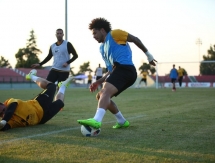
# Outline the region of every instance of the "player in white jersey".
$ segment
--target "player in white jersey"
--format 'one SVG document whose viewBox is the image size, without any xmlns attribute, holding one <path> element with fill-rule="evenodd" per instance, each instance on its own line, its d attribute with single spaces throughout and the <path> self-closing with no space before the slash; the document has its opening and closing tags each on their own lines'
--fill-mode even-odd
<svg viewBox="0 0 215 163">
<path fill-rule="evenodd" d="M 46 63 L 53 57 L 53 64 L 51 70 L 48 75 L 47 78 L 47 80 L 53 82 L 53 83 L 58 82 L 58 83 L 67 79 L 69 75 L 70 69 L 70 64 L 79 57 L 78 56 L 76 52 L 76 51 L 71 43 L 63 39 L 64 34 L 62 29 L 57 29 L 56 32 L 57 42 L 51 45 L 50 50 L 49 48 L 49 53 L 45 59 L 42 62 L 34 64 L 31 67 L 33 68 L 41 66 Z M 74 55 L 73 56 L 70 60 L 70 54 Z"/>
<path fill-rule="evenodd" d="M 103 69 L 100 65 L 99 63 L 99 67 L 97 67 L 95 72 L 96 80 L 96 81 L 100 79 L 101 77 L 102 79 L 103 73 Z M 100 86 L 102 89 L 102 84 Z M 97 89 L 98 91 L 98 88 Z"/>
</svg>

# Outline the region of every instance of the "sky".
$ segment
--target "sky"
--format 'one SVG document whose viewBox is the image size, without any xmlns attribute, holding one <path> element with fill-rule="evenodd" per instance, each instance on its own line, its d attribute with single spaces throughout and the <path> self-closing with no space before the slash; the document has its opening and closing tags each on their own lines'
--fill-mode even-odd
<svg viewBox="0 0 215 163">
<path fill-rule="evenodd" d="M 68 0 L 67 26 L 68 30 L 68 41 L 72 43 L 80 57 L 70 65 L 76 73 L 79 69 L 79 66 L 86 62 L 90 61 L 90 68 L 94 71 L 100 62 L 102 67 L 106 67 L 99 52 L 99 43 L 93 37 L 91 31 L 87 28 L 92 19 L 99 17 L 105 18 L 110 21 L 113 29 L 122 29 L 139 38 L 158 62 L 158 75 L 168 74 L 174 62 L 177 68 L 179 65 L 187 71 L 189 75 L 199 75 L 198 61 L 202 60 L 202 55 L 207 55 L 207 51 L 211 46 L 215 44 L 215 0 L 108 0 Z M 55 35 L 56 29 L 61 28 L 65 31 L 65 0 L 0 0 L 0 29 L 1 33 L 0 42 L 0 56 L 3 56 L 14 68 L 16 63 L 15 55 L 20 48 L 26 47 L 27 39 L 30 39 L 30 31 L 34 30 L 36 36 L 37 46 L 43 53 L 38 56 L 41 62 L 47 55 L 51 44 L 55 43 L 56 39 Z M 133 54 L 133 61 L 138 71 L 142 63 L 147 61 L 145 54 L 137 47 L 132 43 L 130 43 Z M 43 66 L 51 66 L 53 60 L 51 60 Z M 202 43 L 201 45 L 196 44 L 197 39 L 200 39 Z"/>
</svg>

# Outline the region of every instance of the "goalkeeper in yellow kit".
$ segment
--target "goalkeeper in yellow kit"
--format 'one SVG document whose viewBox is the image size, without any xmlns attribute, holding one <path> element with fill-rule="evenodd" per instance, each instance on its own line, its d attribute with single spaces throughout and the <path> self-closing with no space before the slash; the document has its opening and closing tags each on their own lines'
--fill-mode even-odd
<svg viewBox="0 0 215 163">
<path fill-rule="evenodd" d="M 41 124 L 44 124 L 57 114 L 64 105 L 63 101 L 66 88 L 69 84 L 72 79 L 72 77 L 70 77 L 66 80 L 58 84 L 59 88 L 59 89 L 55 97 L 55 100 L 53 101 L 56 90 L 56 86 L 55 84 L 48 81 L 47 80 L 36 76 L 36 70 L 31 70 L 29 74 L 25 76 L 27 80 L 31 80 L 35 82 L 38 86 L 44 89 L 41 93 L 34 98 L 35 99 L 25 101 L 18 99 L 11 98 L 6 100 L 4 103 L 0 103 L 0 117 L 2 117 L 2 120 L 0 122 L 0 131 L 4 131 L 12 128 L 23 127 Z"/>
<path fill-rule="evenodd" d="M 179 69 L 177 70 L 178 74 L 178 79 L 179 85 L 181 88 L 182 84 L 183 77 L 185 73 L 183 72 L 185 72 L 184 69 L 179 66 Z"/>
<path fill-rule="evenodd" d="M 141 73 L 142 75 L 142 79 L 140 80 L 138 85 L 137 88 L 141 88 L 140 87 L 141 82 L 144 82 L 146 88 L 147 86 L 147 77 L 148 73 L 146 69 L 143 69 L 145 70 Z"/>
</svg>

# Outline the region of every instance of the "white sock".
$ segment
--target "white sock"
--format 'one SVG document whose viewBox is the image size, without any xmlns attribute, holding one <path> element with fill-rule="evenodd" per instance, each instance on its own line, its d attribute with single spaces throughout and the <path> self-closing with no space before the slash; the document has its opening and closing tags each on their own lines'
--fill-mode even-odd
<svg viewBox="0 0 215 163">
<path fill-rule="evenodd" d="M 32 81 L 36 82 L 39 77 L 35 76 L 36 75 L 32 75 L 30 76 Z"/>
<path fill-rule="evenodd" d="M 68 77 L 70 78 L 68 78 L 64 81 L 63 82 L 66 86 L 72 79 L 73 78 Z"/>
<path fill-rule="evenodd" d="M 123 116 L 121 112 L 119 111 L 118 113 L 114 114 L 116 118 L 118 123 L 120 124 L 124 124 L 126 120 Z"/>
<path fill-rule="evenodd" d="M 66 86 L 65 85 L 61 85 L 61 86 L 58 91 L 58 93 L 60 93 L 64 94 L 66 89 Z"/>
<path fill-rule="evenodd" d="M 94 119 L 99 122 L 101 122 L 106 112 L 106 110 L 102 108 L 97 108 L 96 114 L 95 115 L 93 119 Z"/>
</svg>

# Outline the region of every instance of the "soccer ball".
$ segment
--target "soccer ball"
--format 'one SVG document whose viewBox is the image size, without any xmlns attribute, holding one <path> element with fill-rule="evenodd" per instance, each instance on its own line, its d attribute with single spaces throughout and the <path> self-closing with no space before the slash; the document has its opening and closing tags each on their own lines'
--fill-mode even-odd
<svg viewBox="0 0 215 163">
<path fill-rule="evenodd" d="M 84 136 L 88 137 L 92 137 L 97 136 L 100 134 L 101 130 L 100 128 L 98 129 L 96 129 L 92 127 L 85 125 L 81 125 L 81 132 Z"/>
</svg>

